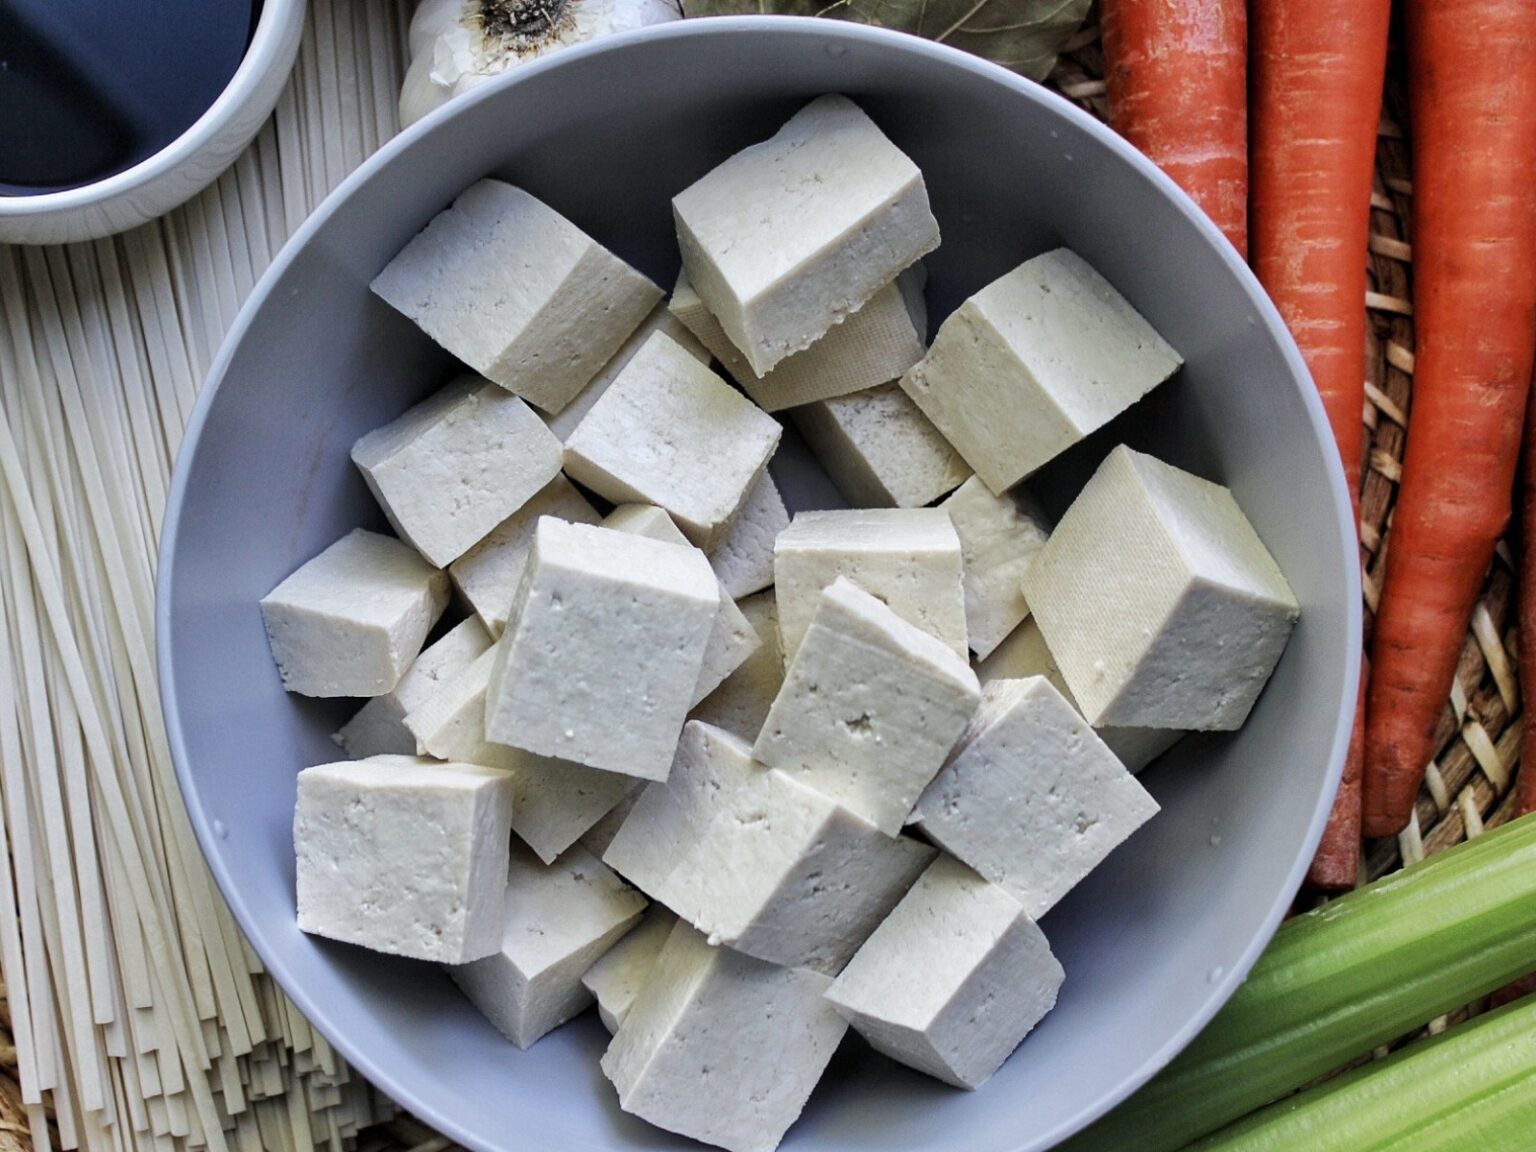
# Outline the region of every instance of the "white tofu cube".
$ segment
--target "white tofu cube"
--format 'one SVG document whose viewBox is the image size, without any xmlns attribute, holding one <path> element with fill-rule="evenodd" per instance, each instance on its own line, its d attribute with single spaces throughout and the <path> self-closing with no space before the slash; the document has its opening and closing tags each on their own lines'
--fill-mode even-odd
<svg viewBox="0 0 1536 1152">
<path fill-rule="evenodd" d="M 638 351 L 566 441 L 564 466 L 571 477 L 614 503 L 650 503 L 668 510 L 691 541 L 708 550 L 722 540 L 781 438 L 782 427 L 667 337 L 657 332 Z"/>
<path fill-rule="evenodd" d="M 639 921 L 647 901 L 578 845 L 551 865 L 542 864 L 520 846 L 513 846 L 503 892 L 505 923 L 498 950 L 471 963 L 449 967 L 451 978 L 501 1033 L 523 1050 L 589 1006 L 593 997 L 581 980 L 587 969 Z"/>
<path fill-rule="evenodd" d="M 1023 591 L 1023 577 L 1049 535 L 1046 517 L 1036 501 L 1022 490 L 995 496 L 977 477 L 972 477 L 939 506 L 949 514 L 962 546 L 968 642 L 979 659 L 985 659 L 1025 618 L 1030 610 Z"/>
<path fill-rule="evenodd" d="M 383 756 L 311 767 L 300 772 L 294 826 L 297 873 L 298 928 L 306 932 L 392 954 L 445 963 L 461 963 L 489 955 L 499 946 L 503 921 L 502 896 L 510 833 L 512 782 L 507 773 L 471 764 L 440 764 L 411 757 Z"/>
<path fill-rule="evenodd" d="M 693 694 L 721 600 L 719 584 L 703 555 L 696 550 L 607 529 L 545 518 L 538 523 L 517 602 L 491 674 L 486 697 L 486 739 L 533 752 L 646 779 L 665 779 Z"/>
<path fill-rule="evenodd" d="M 949 516 L 939 508 L 916 509 L 858 509 L 799 513 L 779 536 L 775 548 L 775 583 L 782 650 L 786 662 L 792 660 L 819 604 L 822 591 L 842 575 L 885 603 L 897 614 L 940 640 L 963 658 L 967 655 L 967 642 L 961 544 Z"/>
<path fill-rule="evenodd" d="M 576 523 L 597 525 L 603 519 L 582 494 L 561 474 L 449 567 L 449 573 L 455 586 L 494 637 L 502 635 L 520 580 L 537 521 L 545 515 Z"/>
<path fill-rule="evenodd" d="M 719 943 L 772 963 L 836 974 L 934 856 L 933 849 L 910 838 L 892 837 L 791 776 L 753 764 L 750 747 L 728 733 L 691 721 L 685 730 L 668 781 L 648 786 L 604 854 L 605 863 Z"/>
<path fill-rule="evenodd" d="M 772 589 L 746 598 L 737 602 L 744 615 L 762 641 L 761 646 L 712 693 L 694 709 L 692 718 L 729 732 L 746 741 L 755 741 L 783 683 L 785 671 L 779 644 L 777 610 Z"/>
<path fill-rule="evenodd" d="M 875 1049 L 900 1062 L 957 1087 L 975 1090 L 990 1078 L 1022 1040 L 1054 1006 L 1065 974 L 1042 932 L 1013 897 L 948 856 L 934 862 L 828 989 L 827 999 Z"/>
<path fill-rule="evenodd" d="M 714 355 L 752 400 L 767 411 L 774 412 L 860 391 L 897 379 L 923 357 L 926 343 L 926 319 L 923 291 L 924 274 L 921 265 L 913 265 L 894 282 L 879 289 L 867 303 L 804 350 L 786 357 L 765 374 L 756 373 L 690 284 L 686 270 L 680 272 L 669 305 L 672 314 Z"/>
<path fill-rule="evenodd" d="M 1029 617 L 975 668 L 982 686 L 1000 679 L 1021 679 L 1032 676 L 1045 676 L 1080 714 L 1080 709 L 1048 648 L 1036 622 Z M 1106 727 L 1095 729 L 1100 738 L 1131 773 L 1138 773 L 1173 746 L 1185 734 L 1179 730 L 1130 727 Z"/>
<path fill-rule="evenodd" d="M 1157 804 L 1108 749 L 1060 693 L 1041 676 L 1026 679 L 993 681 L 984 688 L 980 707 L 960 745 L 917 804 L 911 819 L 930 839 L 1017 898 L 1029 916 L 1037 920 L 1159 809 Z"/>
<path fill-rule="evenodd" d="M 939 229 L 930 209 L 921 171 L 845 96 L 828 95 L 809 103 L 769 139 L 731 157 L 674 198 L 673 207 L 684 265 L 692 285 L 756 373 L 766 373 L 786 357 L 810 346 L 832 327 L 860 309 L 881 288 L 939 244 Z"/>
<path fill-rule="evenodd" d="M 1230 731 L 1241 726 L 1282 654 L 1300 609 L 1281 571 L 1227 489 L 1121 445 L 1110 453 L 1069 509 L 1026 575 L 1025 590 L 1034 616 L 1087 720 L 1094 725 Z"/>
<path fill-rule="evenodd" d="M 428 701 L 438 689 L 467 668 L 491 646 L 491 638 L 477 617 L 470 617 L 457 625 L 420 653 L 392 691 L 372 698 L 335 734 L 335 740 L 354 760 L 381 754 L 413 755 L 418 751 L 415 736 L 404 726 L 405 717 Z"/>
<path fill-rule="evenodd" d="M 643 791 L 643 784 L 641 788 L 629 794 L 578 838 L 580 843 L 600 859 L 605 853 L 635 805 Z"/>
<path fill-rule="evenodd" d="M 547 412 L 558 413 L 586 386 L 663 297 L 659 287 L 524 190 L 487 178 L 470 187 L 414 237 L 372 282 L 372 290 L 470 368 Z"/>
<path fill-rule="evenodd" d="M 1070 250 L 1058 249 L 1028 261 L 974 295 L 943 323 L 926 357 L 900 380 L 907 392 L 994 493 L 999 494 L 1122 412 L 1181 367 L 1182 359 L 1107 281 Z"/>
<path fill-rule="evenodd" d="M 697 705 L 758 649 L 763 642 L 722 584 L 720 591 L 720 608 L 715 620 L 690 705 Z M 604 527 L 686 547 L 693 547 L 665 511 L 650 505 L 628 504 L 619 506 L 603 522 Z"/>
<path fill-rule="evenodd" d="M 600 1019 L 611 1034 L 616 1032 L 641 989 L 648 983 L 663 948 L 677 922 L 675 914 L 658 904 L 651 904 L 638 924 L 596 961 L 582 977 L 582 983 L 596 1000 Z"/>
<path fill-rule="evenodd" d="M 748 494 L 746 500 L 724 536 L 708 553 L 711 564 L 728 594 L 738 600 L 771 586 L 773 582 L 773 557 L 774 543 L 779 533 L 790 524 L 790 517 L 778 488 L 769 470 L 765 468 Z"/>
<path fill-rule="evenodd" d="M 759 762 L 786 772 L 893 836 L 898 834 L 912 808 L 966 728 L 981 696 L 976 677 L 967 663 L 940 642 L 843 577 L 827 588 L 752 750 Z"/>
<path fill-rule="evenodd" d="M 797 429 L 841 493 L 856 507 L 923 507 L 949 493 L 971 476 L 971 469 L 898 385 L 888 382 L 877 388 L 798 408 L 793 415 Z"/>
<path fill-rule="evenodd" d="M 523 400 L 476 376 L 465 374 L 391 423 L 360 438 L 350 453 L 392 526 L 432 564 L 442 568 L 460 556 L 547 485 L 561 471 L 561 444 Z"/>
<path fill-rule="evenodd" d="M 272 653 L 286 691 L 312 697 L 375 697 L 393 690 L 418 654 L 427 635 L 448 603 L 448 578 L 398 539 L 356 528 L 287 577 L 260 602 Z"/>
<path fill-rule="evenodd" d="M 724 948 L 713 947 L 698 933 L 680 922 L 666 942 L 649 982 L 637 997 L 601 1061 L 602 1070 L 615 1086 L 621 1108 L 656 1126 L 734 1152 L 772 1152 L 800 1113 L 846 1032 L 847 1022 L 823 999 L 830 978 L 813 972 L 777 967 Z"/>
</svg>

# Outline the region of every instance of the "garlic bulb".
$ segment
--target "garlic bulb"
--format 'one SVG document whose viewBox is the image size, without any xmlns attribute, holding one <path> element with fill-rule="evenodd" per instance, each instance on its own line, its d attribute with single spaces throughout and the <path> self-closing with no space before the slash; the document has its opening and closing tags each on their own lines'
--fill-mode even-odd
<svg viewBox="0 0 1536 1152">
<path fill-rule="evenodd" d="M 409 29 L 410 64 L 403 82 L 399 107 L 402 128 L 412 123 L 452 98 L 522 63 L 557 49 L 593 38 L 681 18 L 680 0 L 421 0 Z"/>
</svg>

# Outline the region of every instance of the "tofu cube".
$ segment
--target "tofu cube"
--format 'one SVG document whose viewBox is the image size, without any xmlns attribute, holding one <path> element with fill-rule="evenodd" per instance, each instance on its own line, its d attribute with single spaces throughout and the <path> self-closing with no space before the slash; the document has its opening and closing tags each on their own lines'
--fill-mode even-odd
<svg viewBox="0 0 1536 1152">
<path fill-rule="evenodd" d="M 793 414 L 794 423 L 817 459 L 842 494 L 856 507 L 923 507 L 953 491 L 971 475 L 971 469 L 900 387 L 893 382 L 879 387 L 798 408 Z"/>
<path fill-rule="evenodd" d="M 828 989 L 827 999 L 875 1049 L 908 1066 L 962 1089 L 977 1089 L 992 1076 L 1021 1041 L 1054 1006 L 1065 974 L 1042 932 L 1013 897 L 951 858 L 943 855 L 933 863 Z"/>
<path fill-rule="evenodd" d="M 665 779 L 695 689 L 721 600 L 719 584 L 703 555 L 696 550 L 602 528 L 545 518 L 540 520 L 510 624 L 492 668 L 486 696 L 486 739 L 543 755 L 647 779 Z"/>
<path fill-rule="evenodd" d="M 647 902 L 584 849 L 576 847 L 551 865 L 542 864 L 520 846 L 513 846 L 503 892 L 505 923 L 497 951 L 470 963 L 449 967 L 451 978 L 493 1025 L 522 1050 L 591 1005 L 593 997 L 581 980 L 587 969 L 639 921 Z"/>
<path fill-rule="evenodd" d="M 668 337 L 657 332 L 638 351 L 565 442 L 565 470 L 574 479 L 614 503 L 650 503 L 666 509 L 691 541 L 707 549 L 719 544 L 777 446 L 783 428 Z"/>
<path fill-rule="evenodd" d="M 454 964 L 486 957 L 497 949 L 503 928 L 502 891 L 507 864 L 512 802 L 512 778 L 496 769 L 457 763 L 442 764 L 410 757 L 382 756 L 310 767 L 299 773 L 294 835 L 297 863 L 298 927 L 305 932 L 391 954 Z"/>
<path fill-rule="evenodd" d="M 606 814 L 581 835 L 579 842 L 597 857 L 601 858 L 605 853 L 630 813 L 637 803 L 644 788 L 642 783 L 642 787 L 631 793 L 617 804 Z"/>
<path fill-rule="evenodd" d="M 738 600 L 770 587 L 773 583 L 773 561 L 774 543 L 779 533 L 790 524 L 790 517 L 778 488 L 769 470 L 765 468 L 749 492 L 741 509 L 731 523 L 725 535 L 708 553 L 711 564 L 728 594 Z"/>
<path fill-rule="evenodd" d="M 673 206 L 684 267 L 694 288 L 756 373 L 763 374 L 791 354 L 803 350 L 860 308 L 903 270 L 939 245 L 939 228 L 930 210 L 922 173 L 856 105 L 843 96 L 831 95 L 812 100 L 771 138 L 731 157 L 674 198 Z"/>
<path fill-rule="evenodd" d="M 795 777 L 892 836 L 898 835 L 912 808 L 967 727 L 981 696 L 976 676 L 967 663 L 940 642 L 843 577 L 826 589 L 753 748 L 755 759 Z"/>
<path fill-rule="evenodd" d="M 1036 501 L 1022 490 L 995 496 L 977 477 L 972 477 L 939 506 L 949 514 L 962 546 L 967 632 L 970 649 L 983 660 L 1025 619 L 1030 609 L 1023 591 L 1024 575 L 1049 536 L 1046 517 Z"/>
<path fill-rule="evenodd" d="M 414 237 L 372 282 L 372 290 L 470 368 L 548 413 L 558 413 L 588 384 L 663 297 L 660 288 L 523 189 L 485 178 L 470 187 Z"/>
<path fill-rule="evenodd" d="M 890 836 L 789 775 L 753 764 L 750 747 L 728 733 L 691 721 L 685 730 L 668 781 L 647 786 L 605 853 L 604 861 L 638 887 L 718 942 L 772 963 L 836 974 L 931 860 L 935 850 L 910 838 Z"/>
<path fill-rule="evenodd" d="M 356 528 L 286 578 L 261 601 L 261 610 L 273 656 L 287 692 L 314 697 L 375 697 L 392 691 L 419 653 L 422 644 L 448 603 L 448 578 L 398 539 Z"/>
<path fill-rule="evenodd" d="M 678 921 L 674 913 L 658 904 L 651 904 L 638 924 L 592 964 L 582 978 L 582 983 L 596 1000 L 601 1021 L 611 1034 L 617 1031 L 637 995 L 648 983 L 667 940 Z"/>
<path fill-rule="evenodd" d="M 929 839 L 1014 896 L 1032 919 L 1040 918 L 1134 831 L 1158 812 L 1158 805 L 1108 749 L 1059 692 L 1042 677 L 994 681 L 984 688 L 981 705 L 959 746 L 917 804 L 911 819 Z"/>
<path fill-rule="evenodd" d="M 426 703 L 440 687 L 463 671 L 491 646 L 491 638 L 477 617 L 471 617 L 463 621 L 421 652 L 392 691 L 372 698 L 335 735 L 335 740 L 354 760 L 381 754 L 413 755 L 418 751 L 415 737 L 405 726 L 405 716 Z"/>
<path fill-rule="evenodd" d="M 918 509 L 858 509 L 799 513 L 779 536 L 775 548 L 775 579 L 781 646 L 786 661 L 792 660 L 820 602 L 821 592 L 842 575 L 885 603 L 897 614 L 940 640 L 963 658 L 968 655 L 961 543 L 948 514 L 937 508 Z"/>
<path fill-rule="evenodd" d="M 1029 260 L 967 300 L 943 323 L 925 359 L 903 376 L 900 384 L 993 492 L 999 494 L 1125 410 L 1182 366 L 1181 358 L 1108 282 L 1072 251 L 1059 249 Z"/>
<path fill-rule="evenodd" d="M 562 444 L 521 399 L 476 376 L 465 374 L 391 423 L 360 438 L 350 453 L 392 526 L 432 564 L 442 568 L 460 556 L 547 485 L 561 470 Z"/>
<path fill-rule="evenodd" d="M 456 588 L 494 637 L 502 635 L 521 578 L 536 524 L 541 517 L 549 516 L 575 523 L 598 525 L 602 517 L 562 473 L 449 567 L 449 574 Z"/>
<path fill-rule="evenodd" d="M 666 1130 L 735 1152 L 772 1152 L 801 1112 L 846 1032 L 846 1022 L 823 997 L 831 979 L 813 972 L 778 967 L 709 943 L 697 932 L 680 922 L 669 937 L 646 987 L 640 992 L 603 1057 L 602 1070 L 616 1088 L 622 1109 Z"/>
<path fill-rule="evenodd" d="M 685 270 L 680 272 L 669 305 L 672 314 L 708 349 L 754 402 L 770 413 L 859 391 L 897 379 L 924 356 L 926 341 L 926 316 L 923 295 L 924 272 L 920 264 L 908 268 L 897 280 L 879 289 L 867 303 L 804 350 L 786 357 L 766 374 L 757 374 L 694 290 Z"/>
<path fill-rule="evenodd" d="M 721 685 L 694 709 L 692 718 L 727 731 L 746 741 L 755 741 L 783 683 L 785 671 L 779 644 L 777 610 L 772 589 L 740 600 L 738 606 L 763 643 Z"/>
<path fill-rule="evenodd" d="M 1041 631 L 1086 719 L 1095 726 L 1230 730 L 1240 728 L 1280 658 L 1300 609 L 1282 573 L 1228 489 L 1123 446 L 1112 451 L 1068 510 L 1026 574 L 1025 592 Z"/>
</svg>

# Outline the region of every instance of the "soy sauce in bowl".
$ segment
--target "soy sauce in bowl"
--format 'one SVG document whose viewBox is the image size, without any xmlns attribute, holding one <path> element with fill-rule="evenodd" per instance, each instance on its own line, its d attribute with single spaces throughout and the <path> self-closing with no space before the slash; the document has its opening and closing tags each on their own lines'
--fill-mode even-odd
<svg viewBox="0 0 1536 1152">
<path fill-rule="evenodd" d="M 23 197 L 84 186 L 135 166 L 175 140 L 210 107 L 227 86 L 245 54 L 260 14 L 262 0 L 0 0 L 0 197 Z"/>
</svg>

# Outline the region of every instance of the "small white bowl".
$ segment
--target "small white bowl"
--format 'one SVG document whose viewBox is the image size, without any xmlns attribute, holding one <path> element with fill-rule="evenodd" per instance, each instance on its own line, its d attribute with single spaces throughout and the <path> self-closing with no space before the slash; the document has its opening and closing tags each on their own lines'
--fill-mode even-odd
<svg viewBox="0 0 1536 1152">
<path fill-rule="evenodd" d="M 258 23 L 240 65 L 218 98 L 190 127 L 167 146 L 132 167 L 101 180 L 70 189 L 33 195 L 0 197 L 0 242 L 42 244 L 81 241 L 124 231 L 170 211 L 208 186 L 236 159 L 273 110 L 291 70 L 302 35 L 307 0 L 264 0 Z"/>
</svg>

